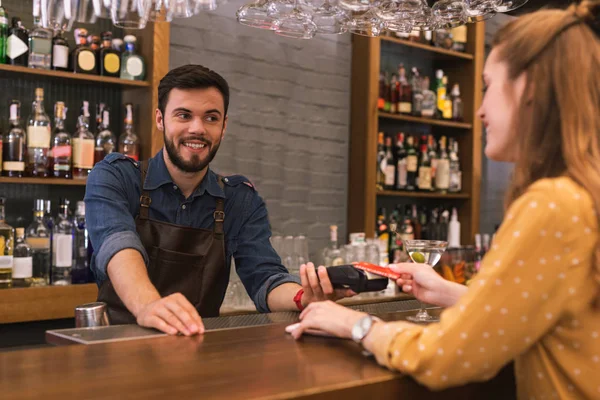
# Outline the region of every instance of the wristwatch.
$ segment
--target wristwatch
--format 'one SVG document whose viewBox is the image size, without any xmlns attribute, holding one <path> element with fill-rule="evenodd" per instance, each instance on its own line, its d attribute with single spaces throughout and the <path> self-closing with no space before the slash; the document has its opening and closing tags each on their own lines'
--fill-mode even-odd
<svg viewBox="0 0 600 400">
<path fill-rule="evenodd" d="M 364 339 L 371 329 L 375 321 L 377 321 L 376 318 L 370 315 L 367 315 L 356 322 L 351 331 L 352 339 L 357 343 L 361 344 L 362 340 Z"/>
</svg>

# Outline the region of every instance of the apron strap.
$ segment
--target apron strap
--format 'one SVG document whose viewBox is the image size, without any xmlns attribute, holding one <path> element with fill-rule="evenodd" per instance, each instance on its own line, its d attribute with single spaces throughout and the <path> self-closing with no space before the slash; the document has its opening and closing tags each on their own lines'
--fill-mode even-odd
<svg viewBox="0 0 600 400">
<path fill-rule="evenodd" d="M 214 213 L 214 234 L 221 238 L 224 234 L 224 227 L 223 227 L 225 215 L 224 210 L 224 198 L 216 198 L 216 209 Z M 223 176 L 217 176 L 218 183 L 222 190 L 224 190 Z"/>
<path fill-rule="evenodd" d="M 139 217 L 142 219 L 149 219 L 149 208 L 151 203 L 151 199 L 148 192 L 143 189 L 144 183 L 146 178 L 148 167 L 148 160 L 145 160 L 140 163 L 141 167 L 141 186 L 142 194 L 140 197 L 140 208 Z"/>
</svg>

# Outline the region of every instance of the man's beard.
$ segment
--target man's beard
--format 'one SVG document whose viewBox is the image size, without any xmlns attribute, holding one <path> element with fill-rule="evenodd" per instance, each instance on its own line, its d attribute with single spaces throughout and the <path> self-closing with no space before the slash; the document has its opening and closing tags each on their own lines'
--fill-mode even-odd
<svg viewBox="0 0 600 400">
<path fill-rule="evenodd" d="M 218 142 L 214 145 L 204 138 L 196 138 L 196 140 L 201 140 L 210 149 L 208 155 L 204 161 L 197 155 L 192 155 L 191 160 L 187 161 L 183 159 L 177 150 L 173 141 L 168 139 L 166 135 L 166 126 L 163 132 L 163 137 L 168 156 L 171 161 L 180 171 L 192 173 L 199 172 L 205 169 L 214 158 L 220 146 L 221 140 L 223 136 L 223 132 Z"/>
</svg>

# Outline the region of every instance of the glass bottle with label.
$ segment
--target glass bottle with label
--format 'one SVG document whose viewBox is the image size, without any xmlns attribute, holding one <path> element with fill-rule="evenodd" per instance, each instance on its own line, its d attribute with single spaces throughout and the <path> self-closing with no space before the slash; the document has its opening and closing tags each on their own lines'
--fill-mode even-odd
<svg viewBox="0 0 600 400">
<path fill-rule="evenodd" d="M 453 42 L 452 45 L 452 50 L 462 52 L 466 52 L 467 32 L 467 25 L 462 25 L 452 29 L 451 34 Z"/>
<path fill-rule="evenodd" d="M 83 28 L 73 30 L 77 46 L 71 53 L 71 69 L 77 73 L 85 73 L 92 74 L 96 73 L 96 56 L 92 50 L 87 45 L 87 30 Z"/>
<path fill-rule="evenodd" d="M 82 114 L 78 117 L 77 130 L 72 140 L 73 152 L 73 179 L 86 179 L 93 168 L 94 162 L 94 155 L 95 141 L 94 136 L 89 130 L 89 103 L 85 100 L 82 109 Z"/>
<path fill-rule="evenodd" d="M 435 185 L 437 190 L 443 193 L 447 192 L 449 188 L 450 174 L 450 162 L 447 150 L 447 146 L 446 137 L 442 136 L 439 143 L 440 151 L 439 158 L 437 162 L 436 176 Z"/>
<path fill-rule="evenodd" d="M 431 162 L 428 153 L 426 144 L 421 144 L 421 157 L 418 170 L 418 186 L 419 190 L 426 191 L 430 191 L 432 188 L 431 181 L 432 183 L 431 174 Z"/>
<path fill-rule="evenodd" d="M 71 136 L 65 129 L 64 125 L 66 117 L 66 108 L 63 102 L 57 102 L 55 105 L 55 127 L 52 139 L 52 151 L 51 149 L 53 164 L 53 176 L 60 178 L 72 178 L 71 167 L 72 147 Z"/>
<path fill-rule="evenodd" d="M 28 66 L 32 68 L 47 69 L 51 69 L 52 54 L 53 50 L 52 46 L 53 34 L 52 30 L 48 29 L 42 27 L 40 16 L 34 16 L 34 29 L 30 32 L 29 39 L 29 57 Z"/>
<path fill-rule="evenodd" d="M 74 227 L 69 215 L 69 200 L 65 199 L 61 203 L 59 213 L 53 231 L 52 272 L 51 281 L 52 285 L 62 286 L 72 284 L 73 248 L 73 235 Z"/>
<path fill-rule="evenodd" d="M 453 103 L 450 95 L 446 92 L 445 97 L 443 101 L 443 109 L 442 118 L 445 119 L 452 119 L 453 114 L 452 105 Z M 443 85 L 447 88 L 448 83 L 448 79 L 447 76 L 444 76 L 442 81 Z"/>
<path fill-rule="evenodd" d="M 399 82 L 396 74 L 392 74 L 392 76 L 390 84 L 390 108 L 389 112 L 394 113 L 398 113 L 399 100 Z"/>
<path fill-rule="evenodd" d="M 25 229 L 22 227 L 16 229 L 16 242 L 13 257 L 13 268 L 12 275 L 13 287 L 30 287 L 32 283 L 32 267 L 33 263 L 32 256 L 32 250 L 25 240 Z"/>
<path fill-rule="evenodd" d="M 101 102 L 96 104 L 96 113 L 95 120 L 96 124 L 93 130 L 90 126 L 90 131 L 99 131 L 102 124 L 103 115 L 103 111 L 106 106 L 105 103 Z"/>
<path fill-rule="evenodd" d="M 377 189 L 382 190 L 385 184 L 385 154 L 384 135 L 383 131 L 378 133 L 377 158 L 377 166 L 376 185 Z"/>
<path fill-rule="evenodd" d="M 6 63 L 6 42 L 8 38 L 8 32 L 9 28 L 7 15 L 5 10 L 0 0 L 0 64 Z"/>
<path fill-rule="evenodd" d="M 12 227 L 5 222 L 5 212 L 6 198 L 0 196 L 0 289 L 12 287 L 13 252 L 14 244 L 14 231 Z"/>
<path fill-rule="evenodd" d="M 2 150 L 3 154 L 2 159 L 2 175 L 10 177 L 23 177 L 26 163 L 26 136 L 20 121 L 20 102 L 14 99 L 11 103 L 9 110 L 10 115 L 9 120 L 10 125 L 9 130 L 3 139 L 3 143 Z"/>
<path fill-rule="evenodd" d="M 33 265 L 32 280 L 32 286 L 45 286 L 49 284 L 49 277 L 51 266 L 51 229 L 44 220 L 46 202 L 42 199 L 36 199 L 33 214 L 33 219 L 31 223 L 27 228 L 26 233 L 26 241 L 32 250 Z"/>
<path fill-rule="evenodd" d="M 433 135 L 429 135 L 427 139 L 427 144 L 428 142 L 427 149 L 429 158 L 431 166 L 431 191 L 435 191 L 436 173 L 437 173 L 438 155 L 436 149 L 436 143 Z"/>
<path fill-rule="evenodd" d="M 407 182 L 407 153 L 404 144 L 404 134 L 399 132 L 397 136 L 396 155 L 396 163 L 397 167 L 396 176 L 396 190 L 406 190 Z"/>
<path fill-rule="evenodd" d="M 6 44 L 6 60 L 8 64 L 19 66 L 27 66 L 29 57 L 29 46 L 28 48 L 29 39 L 28 32 L 22 25 L 21 19 L 17 17 L 12 17 L 12 24 Z"/>
<path fill-rule="evenodd" d="M 434 91 L 430 90 L 430 80 L 428 76 L 424 76 L 422 82 L 422 95 L 423 97 L 421 111 L 421 117 L 432 118 L 436 115 L 437 103 L 436 95 Z"/>
<path fill-rule="evenodd" d="M 458 154 L 458 142 L 455 140 L 451 140 L 450 146 L 449 167 L 450 172 L 449 183 L 449 192 L 453 193 L 460 192 L 462 188 L 462 173 L 460 169 L 460 162 Z"/>
<path fill-rule="evenodd" d="M 27 133 L 27 145 L 28 163 L 27 168 L 29 175 L 36 177 L 48 177 L 50 174 L 48 153 L 50 148 L 51 138 L 51 124 L 49 116 L 45 112 L 43 100 L 44 100 L 44 90 L 41 88 L 36 88 L 35 93 L 35 100 L 32 106 L 32 112 L 28 120 Z"/>
<path fill-rule="evenodd" d="M 437 99 L 437 109 L 436 113 L 438 117 L 442 118 L 444 110 L 444 105 L 446 97 L 446 86 L 444 82 L 444 74 L 443 70 L 436 70 L 436 87 L 437 95 L 436 93 Z"/>
<path fill-rule="evenodd" d="M 423 104 L 423 94 L 422 92 L 423 86 L 419 71 L 416 67 L 412 68 L 411 84 L 413 96 L 413 100 L 412 111 L 413 115 L 417 116 L 421 116 Z"/>
<path fill-rule="evenodd" d="M 412 114 L 412 88 L 408 81 L 405 68 L 403 64 L 400 64 L 399 69 L 400 96 L 399 112 L 405 114 Z"/>
<path fill-rule="evenodd" d="M 69 45 L 67 39 L 66 39 L 62 30 L 57 30 L 52 42 L 52 70 L 67 71 L 69 70 Z"/>
<path fill-rule="evenodd" d="M 463 112 L 463 104 L 462 100 L 460 96 L 460 91 L 459 84 L 454 84 L 451 92 L 452 110 L 452 119 L 456 121 L 463 121 L 464 117 Z"/>
<path fill-rule="evenodd" d="M 126 115 L 124 123 L 125 128 L 119 139 L 119 152 L 135 160 L 135 161 L 139 161 L 140 146 L 139 142 L 139 138 L 133 130 L 133 106 L 130 102 L 125 105 L 126 111 Z"/>
<path fill-rule="evenodd" d="M 112 33 L 108 31 L 102 33 L 102 43 L 100 51 L 99 62 L 99 67 L 100 75 L 104 76 L 115 77 L 120 77 L 120 53 L 112 48 Z"/>
<path fill-rule="evenodd" d="M 385 168 L 384 172 L 385 176 L 384 181 L 384 188 L 387 190 L 393 190 L 395 186 L 396 171 L 396 167 L 392 151 L 392 137 L 386 137 L 385 140 L 386 151 L 385 154 Z"/>
<path fill-rule="evenodd" d="M 105 108 L 103 111 L 103 117 L 102 124 L 96 137 L 95 148 L 94 161 L 94 165 L 104 159 L 104 157 L 118 149 L 117 144 L 117 140 L 114 134 L 110 129 L 109 109 Z"/>
<path fill-rule="evenodd" d="M 89 238 L 85 223 L 85 203 L 82 201 L 78 201 L 74 222 L 74 262 L 72 272 L 72 284 L 83 284 L 91 281 L 91 273 L 88 261 L 88 250 Z"/>
<path fill-rule="evenodd" d="M 125 51 L 122 55 L 121 64 L 121 72 L 120 76 L 122 79 L 137 80 L 144 80 L 145 76 L 145 63 L 142 57 L 135 53 L 135 47 L 137 39 L 132 35 L 127 35 L 124 37 L 125 45 Z"/>
<path fill-rule="evenodd" d="M 406 158 L 407 180 L 406 190 L 412 191 L 416 190 L 417 183 L 418 159 L 417 153 L 414 144 L 414 138 L 409 135 L 407 139 L 407 154 Z"/>
</svg>

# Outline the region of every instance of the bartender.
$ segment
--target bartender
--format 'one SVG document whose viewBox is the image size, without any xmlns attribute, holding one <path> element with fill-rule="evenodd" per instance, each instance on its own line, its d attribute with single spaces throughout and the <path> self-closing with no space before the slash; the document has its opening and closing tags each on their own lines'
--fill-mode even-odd
<svg viewBox="0 0 600 400">
<path fill-rule="evenodd" d="M 225 79 L 215 72 L 199 65 L 185 65 L 169 72 L 160 82 L 158 89 L 158 108 L 155 113 L 155 121 L 158 129 L 163 132 L 164 147 L 150 160 L 139 162 L 118 153 L 112 153 L 94 167 L 88 178 L 85 197 L 87 225 L 94 251 L 91 267 L 99 288 L 98 300 L 107 303 L 111 324 L 135 323 L 171 334 L 191 335 L 204 332 L 201 317 L 217 317 L 229 282 L 231 258 L 235 259 L 236 271 L 259 312 L 301 310 L 313 301 L 334 300 L 353 295 L 352 291 L 333 289 L 324 266 L 316 269 L 312 263 L 300 267 L 300 279 L 289 274 L 270 243 L 271 234 L 266 206 L 250 181 L 241 175 L 223 177 L 211 170 L 209 164 L 215 156 L 226 132 L 229 88 Z"/>
</svg>

